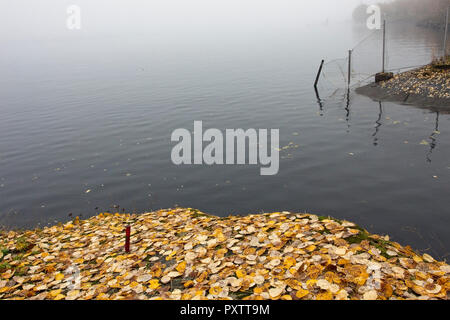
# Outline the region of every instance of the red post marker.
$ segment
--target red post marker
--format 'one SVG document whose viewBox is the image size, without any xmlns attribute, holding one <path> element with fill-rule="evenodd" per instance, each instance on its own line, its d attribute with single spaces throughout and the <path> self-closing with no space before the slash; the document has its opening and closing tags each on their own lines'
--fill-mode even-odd
<svg viewBox="0 0 450 320">
<path fill-rule="evenodd" d="M 131 227 L 129 226 L 126 227 L 126 231 L 125 248 L 125 252 L 130 252 L 130 231 Z"/>
</svg>

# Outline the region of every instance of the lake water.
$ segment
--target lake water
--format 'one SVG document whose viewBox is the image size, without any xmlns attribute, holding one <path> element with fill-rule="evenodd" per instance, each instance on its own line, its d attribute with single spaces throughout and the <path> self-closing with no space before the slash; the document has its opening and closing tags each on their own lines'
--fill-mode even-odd
<svg viewBox="0 0 450 320">
<path fill-rule="evenodd" d="M 64 37 L 17 39 L 4 41 L 0 53 L 0 224 L 9 227 L 34 227 L 72 219 L 69 215 L 87 217 L 103 211 L 139 212 L 178 205 L 195 208 L 220 216 L 285 210 L 304 211 L 354 221 L 374 233 L 389 234 L 392 239 L 440 258 L 448 257 L 450 238 L 450 115 L 393 103 L 379 103 L 345 90 L 333 90 L 320 84 L 320 105 L 312 86 L 320 60 L 345 57 L 348 50 L 366 36 L 368 30 L 350 23 L 299 25 L 239 32 L 223 30 L 208 32 L 177 31 L 160 38 L 156 32 L 143 32 L 131 35 L 71 33 Z M 280 171 L 276 176 L 259 176 L 259 166 L 174 166 L 171 161 L 171 132 L 178 128 L 192 129 L 194 120 L 202 120 L 205 128 L 280 128 L 280 146 L 291 146 L 280 153 Z M 441 36 L 432 31 L 403 25 L 388 29 L 389 66 L 398 67 L 425 64 L 441 47 Z M 366 59 L 367 65 L 374 66 L 380 61 L 372 57 L 355 54 L 355 59 Z M 379 53 L 378 45 L 373 44 L 373 51 Z"/>
</svg>

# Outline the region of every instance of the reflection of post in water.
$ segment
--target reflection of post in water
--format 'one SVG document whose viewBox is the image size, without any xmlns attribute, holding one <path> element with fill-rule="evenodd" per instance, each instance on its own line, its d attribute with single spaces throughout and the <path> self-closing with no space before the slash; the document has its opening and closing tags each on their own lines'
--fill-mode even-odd
<svg viewBox="0 0 450 320">
<path fill-rule="evenodd" d="M 375 131 L 373 135 L 372 135 L 374 138 L 373 145 L 376 146 L 378 145 L 378 137 L 377 137 L 379 130 L 382 125 L 381 121 L 383 112 L 382 104 L 383 103 L 379 102 L 379 113 L 378 118 L 375 123 Z"/>
<path fill-rule="evenodd" d="M 345 100 L 346 120 L 348 128 L 349 130 L 350 126 L 350 88 L 348 88 L 347 91 L 342 94 L 341 95 L 342 91 L 338 89 L 337 89 L 327 98 L 334 97 L 332 98 L 338 100 L 340 104 L 343 104 Z M 317 87 L 314 87 L 317 101 L 319 107 L 320 115 L 321 116 L 323 116 L 323 101 L 320 97 Z M 349 131 L 348 129 L 347 132 Z"/>
<path fill-rule="evenodd" d="M 437 144 L 437 137 L 439 134 L 439 111 L 436 112 L 435 128 L 433 132 L 430 136 L 431 143 L 430 144 L 430 149 L 426 157 L 428 162 L 432 163 L 431 156 Z"/>
<path fill-rule="evenodd" d="M 319 95 L 319 93 L 317 87 L 314 87 L 316 96 L 317 102 L 319 106 L 320 114 L 320 116 L 323 116 L 323 106 L 322 101 Z"/>
<path fill-rule="evenodd" d="M 346 120 L 348 129 L 347 132 L 349 131 L 350 127 L 350 121 L 349 123 L 350 117 L 350 88 L 347 89 L 346 100 L 346 108 L 345 106 L 346 114 Z"/>
</svg>

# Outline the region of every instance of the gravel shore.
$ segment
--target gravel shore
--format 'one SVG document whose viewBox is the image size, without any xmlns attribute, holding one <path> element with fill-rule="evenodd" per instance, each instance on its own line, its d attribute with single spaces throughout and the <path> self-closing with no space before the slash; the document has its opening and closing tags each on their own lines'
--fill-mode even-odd
<svg viewBox="0 0 450 320">
<path fill-rule="evenodd" d="M 426 66 L 413 70 L 397 74 L 390 80 L 370 84 L 356 89 L 356 93 L 365 95 L 377 101 L 386 101 L 399 102 L 403 104 L 413 105 L 421 107 L 427 107 L 437 111 L 450 111 L 450 69 L 439 69 L 431 64 Z"/>
</svg>

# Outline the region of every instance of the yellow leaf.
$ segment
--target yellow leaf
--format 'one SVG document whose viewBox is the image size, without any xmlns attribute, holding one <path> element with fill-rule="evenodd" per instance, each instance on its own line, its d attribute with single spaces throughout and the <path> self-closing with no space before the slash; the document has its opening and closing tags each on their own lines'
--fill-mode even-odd
<svg viewBox="0 0 450 320">
<path fill-rule="evenodd" d="M 317 282 L 317 280 L 315 279 L 310 279 L 306 281 L 306 284 L 308 288 L 313 287 Z"/>
<path fill-rule="evenodd" d="M 316 296 L 316 300 L 332 300 L 333 298 L 332 294 L 329 292 L 323 292 L 325 293 L 320 293 Z"/>
<path fill-rule="evenodd" d="M 284 266 L 288 269 L 296 263 L 296 261 L 293 257 L 289 256 L 287 256 L 284 260 L 283 265 L 284 263 Z"/>
<path fill-rule="evenodd" d="M 62 294 L 58 294 L 54 299 L 55 300 L 61 300 L 65 298 L 66 297 Z"/>
<path fill-rule="evenodd" d="M 162 269 L 159 267 L 154 267 L 151 269 L 151 273 L 153 277 L 160 277 L 162 273 Z"/>
<path fill-rule="evenodd" d="M 242 278 L 246 276 L 246 274 L 245 270 L 239 269 L 237 270 L 236 271 L 236 275 L 238 278 Z"/>
<path fill-rule="evenodd" d="M 218 295 L 222 290 L 222 288 L 217 286 L 213 287 L 211 287 L 209 291 L 210 294 L 213 295 Z"/>
<path fill-rule="evenodd" d="M 9 289 L 10 291 L 10 287 L 4 287 L 0 288 L 0 293 L 3 293 L 8 291 Z"/>
<path fill-rule="evenodd" d="M 296 292 L 296 297 L 300 299 L 304 297 L 309 294 L 309 291 L 308 290 L 300 289 Z"/>
<path fill-rule="evenodd" d="M 192 295 L 188 293 L 184 293 L 181 297 L 181 300 L 190 300 L 192 297 Z"/>
<path fill-rule="evenodd" d="M 9 270 L 5 272 L 0 276 L 4 279 L 10 279 L 14 274 L 14 270 L 12 273 L 11 270 Z"/>
<path fill-rule="evenodd" d="M 289 270 L 292 275 L 295 275 L 297 272 L 299 270 L 294 267 L 290 268 Z"/>
<path fill-rule="evenodd" d="M 158 279 L 153 279 L 149 281 L 149 288 L 153 289 L 154 290 L 160 287 L 160 285 Z"/>
<path fill-rule="evenodd" d="M 208 272 L 207 271 L 203 271 L 202 274 L 199 274 L 201 275 L 194 280 L 198 283 L 199 283 L 204 281 L 208 275 Z"/>
<path fill-rule="evenodd" d="M 261 287 L 255 287 L 254 290 L 254 294 L 258 294 L 258 295 L 262 293 L 263 292 L 263 288 Z"/>
<path fill-rule="evenodd" d="M 179 264 L 178 265 L 176 268 L 176 270 L 180 273 L 184 273 L 184 272 L 186 268 L 186 261 L 184 261 Z"/>
<path fill-rule="evenodd" d="M 302 289 L 301 284 L 298 280 L 292 279 L 290 279 L 286 281 L 286 284 L 290 287 L 295 290 L 300 290 Z"/>
<path fill-rule="evenodd" d="M 166 261 L 170 261 L 172 258 L 177 252 L 175 249 L 174 251 L 173 251 L 166 257 Z"/>
<path fill-rule="evenodd" d="M 65 274 L 59 273 L 55 275 L 55 280 L 60 280 L 64 279 L 64 275 Z"/>
<path fill-rule="evenodd" d="M 364 285 L 368 277 L 368 275 L 366 276 L 362 276 L 354 278 L 353 281 L 354 283 L 360 286 Z"/>
<path fill-rule="evenodd" d="M 108 300 L 108 296 L 104 293 L 100 293 L 96 298 L 96 299 L 101 300 Z"/>
<path fill-rule="evenodd" d="M 313 279 L 316 279 L 321 272 L 322 272 L 323 268 L 321 266 L 315 265 L 310 265 L 307 271 L 309 277 Z"/>
<path fill-rule="evenodd" d="M 50 291 L 50 293 L 49 293 L 51 297 L 55 297 L 59 295 L 61 293 L 61 289 L 59 289 L 55 290 Z"/>
<path fill-rule="evenodd" d="M 339 264 L 337 265 L 345 265 L 349 263 L 350 263 L 350 261 L 345 259 L 339 259 L 337 263 Z"/>
<path fill-rule="evenodd" d="M 195 296 L 203 296 L 204 294 L 204 290 L 198 290 L 195 292 Z"/>
</svg>

